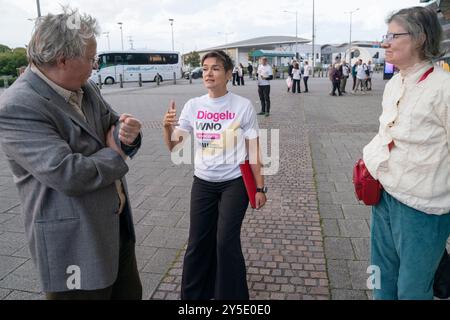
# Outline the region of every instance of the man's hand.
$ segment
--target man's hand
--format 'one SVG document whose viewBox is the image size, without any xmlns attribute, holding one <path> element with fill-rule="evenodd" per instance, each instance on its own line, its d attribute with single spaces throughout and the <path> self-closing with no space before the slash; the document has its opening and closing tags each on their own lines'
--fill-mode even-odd
<svg viewBox="0 0 450 320">
<path fill-rule="evenodd" d="M 112 126 L 108 132 L 106 136 L 106 146 L 114 150 L 119 153 L 124 160 L 127 158 L 127 157 L 120 147 L 118 146 L 117 145 L 114 138 L 114 134 L 115 126 Z"/>
<path fill-rule="evenodd" d="M 139 120 L 135 119 L 132 115 L 126 114 L 122 114 L 120 117 L 119 121 L 121 125 L 119 133 L 119 138 L 121 142 L 128 146 L 132 145 L 135 140 L 138 136 L 140 132 L 141 128 L 141 124 Z"/>
<path fill-rule="evenodd" d="M 261 192 L 257 192 L 255 195 L 256 209 L 261 209 L 265 204 L 267 200 L 266 196 L 265 194 Z"/>
</svg>

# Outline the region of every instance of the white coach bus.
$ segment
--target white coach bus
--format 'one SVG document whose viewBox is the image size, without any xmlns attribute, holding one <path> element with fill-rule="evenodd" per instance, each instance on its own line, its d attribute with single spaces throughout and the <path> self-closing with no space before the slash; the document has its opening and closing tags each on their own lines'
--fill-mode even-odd
<svg viewBox="0 0 450 320">
<path fill-rule="evenodd" d="M 175 73 L 177 79 L 181 78 L 181 61 L 179 52 L 167 51 L 107 51 L 98 53 L 98 70 L 93 70 L 91 77 L 93 81 L 98 82 L 98 76 L 101 76 L 102 83 L 107 84 L 113 84 L 120 81 L 120 73 L 124 82 L 139 81 L 139 74 L 142 74 L 142 81 L 157 81 L 158 74 L 161 81 L 173 79 Z"/>
</svg>

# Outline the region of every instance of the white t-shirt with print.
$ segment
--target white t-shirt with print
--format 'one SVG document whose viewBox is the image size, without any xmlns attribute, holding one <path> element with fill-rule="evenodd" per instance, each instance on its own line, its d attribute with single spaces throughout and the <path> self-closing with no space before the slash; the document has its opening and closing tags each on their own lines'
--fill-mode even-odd
<svg viewBox="0 0 450 320">
<path fill-rule="evenodd" d="M 195 155 L 194 164 L 194 175 L 201 179 L 212 182 L 220 182 L 232 180 L 241 176 L 239 164 L 245 160 L 247 155 L 245 139 L 257 139 L 259 129 L 255 110 L 250 100 L 229 92 L 220 98 L 210 98 L 208 94 L 203 96 L 191 99 L 185 105 L 180 115 L 178 128 L 193 134 Z"/>
</svg>

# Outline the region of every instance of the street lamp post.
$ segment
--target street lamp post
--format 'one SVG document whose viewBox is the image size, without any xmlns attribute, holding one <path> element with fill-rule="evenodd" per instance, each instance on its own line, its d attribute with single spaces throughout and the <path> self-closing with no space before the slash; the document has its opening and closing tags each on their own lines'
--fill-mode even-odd
<svg viewBox="0 0 450 320">
<path fill-rule="evenodd" d="M 312 71 L 313 69 L 312 74 L 314 78 L 315 62 L 316 58 L 315 57 L 315 0 L 313 0 L 312 17 Z"/>
<path fill-rule="evenodd" d="M 350 16 L 350 24 L 349 41 L 349 58 L 348 58 L 350 66 L 351 66 L 351 50 L 352 32 L 352 14 L 360 9 L 361 8 L 357 8 L 357 9 L 350 11 L 344 13 L 351 15 Z"/>
<path fill-rule="evenodd" d="M 234 33 L 232 32 L 227 33 L 225 32 L 218 32 L 219 35 L 224 35 L 225 37 L 225 46 L 226 46 L 225 50 L 228 55 L 228 46 L 227 48 L 228 42 L 228 35 L 230 35 Z"/>
<path fill-rule="evenodd" d="M 109 32 L 103 32 L 103 34 L 105 34 L 107 38 L 108 44 L 108 50 L 110 50 L 110 43 Z"/>
<path fill-rule="evenodd" d="M 171 25 L 172 37 L 172 51 L 174 51 L 174 38 L 173 25 L 174 19 L 169 19 Z"/>
<path fill-rule="evenodd" d="M 123 31 L 122 27 L 123 23 L 122 22 L 118 22 L 119 26 L 120 24 L 121 36 L 121 43 L 122 51 L 124 51 L 123 36 Z"/>
<path fill-rule="evenodd" d="M 38 17 L 41 17 L 40 1 L 41 0 L 36 0 L 37 8 Z"/>
<path fill-rule="evenodd" d="M 297 53 L 298 55 L 298 11 L 292 12 L 294 11 L 289 11 L 285 10 L 282 12 L 288 13 L 295 14 L 296 18 L 296 35 L 295 50 L 295 54 L 296 58 L 298 58 Z"/>
</svg>

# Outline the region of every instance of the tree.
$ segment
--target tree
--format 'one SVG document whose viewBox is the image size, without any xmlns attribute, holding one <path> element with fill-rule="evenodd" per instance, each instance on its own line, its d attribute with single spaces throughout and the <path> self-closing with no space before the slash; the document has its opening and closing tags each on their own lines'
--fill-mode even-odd
<svg viewBox="0 0 450 320">
<path fill-rule="evenodd" d="M 185 56 L 185 65 L 188 65 L 192 67 L 196 67 L 200 66 L 200 56 L 198 52 L 194 51 Z"/>
<path fill-rule="evenodd" d="M 3 45 L 0 45 L 0 75 L 17 76 L 17 68 L 28 65 L 27 57 L 25 48 L 16 48 L 12 50 L 7 47 Z M 6 48 L 5 47 L 9 50 L 2 52 L 2 48 Z"/>
<path fill-rule="evenodd" d="M 6 52 L 10 52 L 11 50 L 8 46 L 0 44 L 0 53 Z"/>
</svg>

